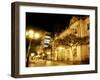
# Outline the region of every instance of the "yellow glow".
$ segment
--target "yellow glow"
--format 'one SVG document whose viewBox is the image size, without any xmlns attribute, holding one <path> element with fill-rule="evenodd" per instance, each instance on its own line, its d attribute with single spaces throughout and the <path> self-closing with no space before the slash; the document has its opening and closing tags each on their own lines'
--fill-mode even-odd
<svg viewBox="0 0 100 80">
<path fill-rule="evenodd" d="M 31 34 L 30 33 L 29 38 L 33 39 L 34 35 Z"/>
<path fill-rule="evenodd" d="M 34 34 L 34 31 L 32 30 L 27 31 L 29 32 L 29 36 L 31 34 Z"/>
<path fill-rule="evenodd" d="M 34 56 L 35 54 L 36 53 L 31 53 L 31 56 Z"/>
<path fill-rule="evenodd" d="M 28 34 L 30 33 L 26 32 L 26 36 L 30 35 Z"/>
<path fill-rule="evenodd" d="M 70 45 L 72 46 L 74 44 L 71 43 Z"/>
<path fill-rule="evenodd" d="M 51 54 L 50 50 L 49 52 L 48 50 L 47 54 Z"/>
<path fill-rule="evenodd" d="M 40 34 L 39 33 L 35 33 L 34 36 L 35 40 L 36 39 L 40 38 Z"/>
<path fill-rule="evenodd" d="M 32 30 L 30 30 L 28 31 L 29 35 L 33 35 L 34 33 L 34 31 Z"/>
<path fill-rule="evenodd" d="M 26 31 L 26 36 L 32 39 L 36 39 L 40 38 L 40 34 L 37 32 L 32 31 L 34 30 L 30 30 Z"/>
<path fill-rule="evenodd" d="M 34 31 L 32 30 L 30 30 L 26 32 L 26 36 L 29 36 L 29 38 L 33 39 L 34 35 Z"/>
<path fill-rule="evenodd" d="M 45 54 L 41 54 L 44 56 L 45 56 Z"/>
<path fill-rule="evenodd" d="M 42 52 L 39 50 L 36 52 L 39 54 Z"/>
<path fill-rule="evenodd" d="M 64 47 L 60 46 L 59 45 L 58 49 L 61 50 L 66 49 Z"/>
</svg>

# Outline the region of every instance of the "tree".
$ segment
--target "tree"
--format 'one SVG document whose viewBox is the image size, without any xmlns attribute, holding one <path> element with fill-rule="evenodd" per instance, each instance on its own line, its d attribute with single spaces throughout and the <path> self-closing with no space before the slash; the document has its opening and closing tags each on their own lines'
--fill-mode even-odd
<svg viewBox="0 0 100 80">
<path fill-rule="evenodd" d="M 72 46 L 73 48 L 73 46 L 76 47 L 79 45 L 84 45 L 89 44 L 89 36 L 81 37 L 79 37 L 73 34 L 70 34 L 68 35 L 62 39 L 59 39 L 55 40 L 55 43 L 56 47 L 60 45 L 62 45 L 66 47 L 67 48 L 71 48 L 71 52 L 73 56 L 76 54 L 73 54 Z"/>
</svg>

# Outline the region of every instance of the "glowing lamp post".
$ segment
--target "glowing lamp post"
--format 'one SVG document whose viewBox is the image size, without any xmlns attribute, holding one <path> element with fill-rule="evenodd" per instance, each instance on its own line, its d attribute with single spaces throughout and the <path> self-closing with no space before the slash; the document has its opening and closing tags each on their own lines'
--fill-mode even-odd
<svg viewBox="0 0 100 80">
<path fill-rule="evenodd" d="M 26 66 L 28 67 L 28 62 L 30 51 L 31 47 L 32 39 L 36 39 L 40 38 L 40 34 L 37 32 L 32 31 L 34 30 L 29 30 L 27 31 L 26 32 L 26 37 L 29 38 L 29 44 L 27 53 L 26 60 L 27 58 L 27 62 Z"/>
</svg>

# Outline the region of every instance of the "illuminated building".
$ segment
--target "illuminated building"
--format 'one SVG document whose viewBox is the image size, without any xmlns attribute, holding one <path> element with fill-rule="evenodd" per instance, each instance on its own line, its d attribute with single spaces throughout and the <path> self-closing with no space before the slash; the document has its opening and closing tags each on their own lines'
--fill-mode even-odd
<svg viewBox="0 0 100 80">
<path fill-rule="evenodd" d="M 88 51 L 90 51 L 89 44 L 89 35 L 90 35 L 89 31 L 90 27 L 89 29 L 90 25 L 89 27 L 90 22 L 89 20 L 89 16 L 81 16 L 83 17 L 79 16 L 73 16 L 71 20 L 70 21 L 69 27 L 65 27 L 67 28 L 61 33 L 60 34 L 60 35 L 55 38 L 57 38 L 52 45 L 53 45 L 53 49 L 54 49 L 53 51 L 54 55 L 53 53 L 54 58 L 52 59 L 57 60 L 69 61 L 76 62 L 80 62 L 89 63 L 89 56 L 90 52 Z M 61 46 L 65 47 L 63 48 L 60 47 L 60 50 L 58 47 Z M 68 42 L 68 38 L 70 37 L 69 44 Z M 67 44 L 67 42 L 69 46 L 63 44 Z M 80 39 L 79 41 L 76 39 Z"/>
</svg>

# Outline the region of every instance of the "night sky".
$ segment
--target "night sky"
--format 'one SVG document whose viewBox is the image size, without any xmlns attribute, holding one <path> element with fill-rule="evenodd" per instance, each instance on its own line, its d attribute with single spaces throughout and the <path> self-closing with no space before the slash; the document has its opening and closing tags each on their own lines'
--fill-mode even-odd
<svg viewBox="0 0 100 80">
<path fill-rule="evenodd" d="M 52 32 L 50 33 L 54 32 L 58 32 L 59 33 L 65 30 L 66 27 L 69 27 L 69 23 L 71 18 L 73 17 L 71 16 L 76 16 L 84 18 L 85 17 L 87 16 L 85 15 L 75 15 L 71 14 L 73 15 L 69 14 L 71 15 L 67 14 L 58 14 L 44 13 L 32 13 L 26 12 L 26 29 L 31 28 L 35 29 L 36 28 L 40 30 L 44 30 L 48 32 Z"/>
<path fill-rule="evenodd" d="M 71 15 L 59 14 L 54 14 L 40 13 L 26 13 L 26 28 L 29 28 L 31 26 L 32 27 L 33 25 L 33 28 L 37 28 L 48 31 L 48 32 L 52 32 L 57 28 L 55 27 L 60 27 L 61 30 L 65 29 L 69 24 L 69 22 L 72 16 Z"/>
</svg>

